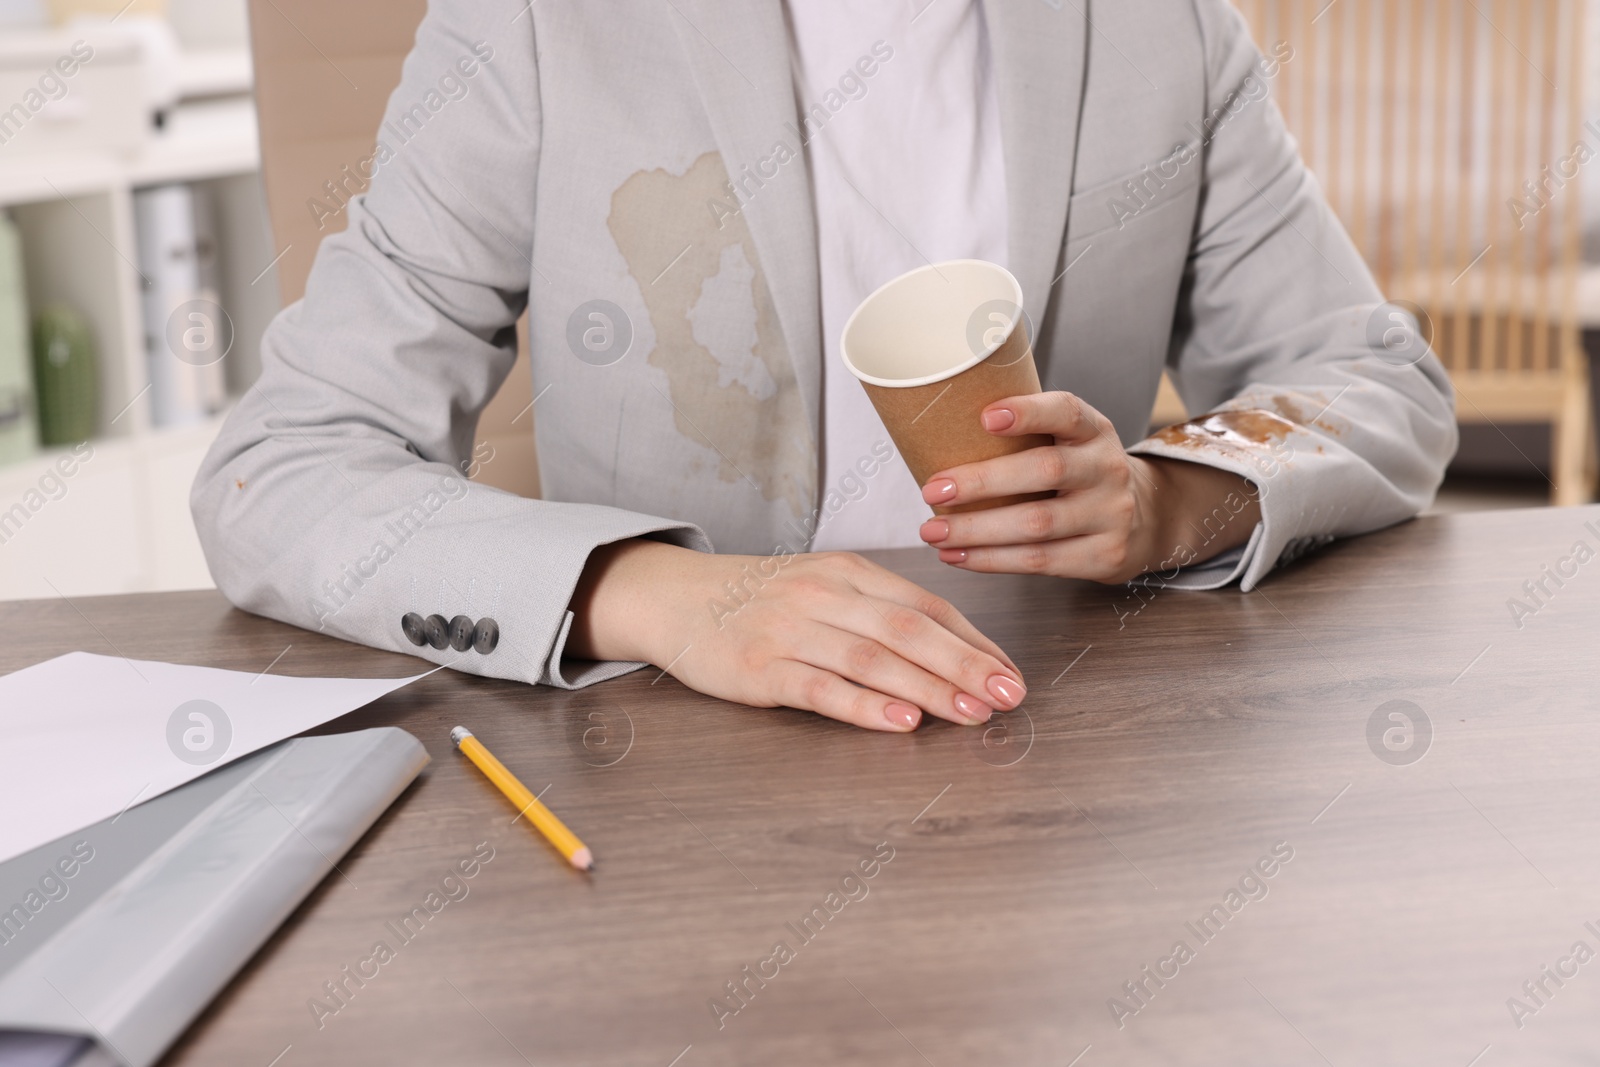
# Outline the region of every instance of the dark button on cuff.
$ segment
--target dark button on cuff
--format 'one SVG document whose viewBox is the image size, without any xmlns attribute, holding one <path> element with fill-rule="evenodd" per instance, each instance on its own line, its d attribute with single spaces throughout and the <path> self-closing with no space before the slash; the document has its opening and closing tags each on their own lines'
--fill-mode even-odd
<svg viewBox="0 0 1600 1067">
<path fill-rule="evenodd" d="M 428 639 L 425 621 L 421 615 L 415 612 L 405 613 L 401 621 L 402 630 L 405 636 L 413 645 L 421 646 L 427 643 Z"/>
<path fill-rule="evenodd" d="M 473 619 L 465 615 L 458 615 L 449 622 L 449 642 L 452 649 L 459 652 L 465 651 L 474 644 L 475 632 Z"/>
<path fill-rule="evenodd" d="M 449 643 L 449 624 L 442 615 L 432 614 L 425 619 L 426 637 L 429 645 L 435 649 L 441 650 L 447 647 Z"/>
<path fill-rule="evenodd" d="M 472 636 L 472 645 L 479 654 L 487 654 L 493 652 L 498 643 L 500 633 L 498 625 L 494 619 L 486 617 L 478 621 Z"/>
</svg>

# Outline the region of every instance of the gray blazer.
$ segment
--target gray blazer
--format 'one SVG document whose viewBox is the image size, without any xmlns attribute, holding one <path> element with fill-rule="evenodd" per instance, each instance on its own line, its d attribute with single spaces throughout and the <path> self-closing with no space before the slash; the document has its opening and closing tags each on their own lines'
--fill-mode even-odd
<svg viewBox="0 0 1600 1067">
<path fill-rule="evenodd" d="M 230 601 L 249 611 L 476 673 L 572 687 L 637 666 L 562 661 L 572 590 L 593 547 L 645 534 L 698 549 L 745 553 L 804 550 L 817 519 L 822 356 L 815 223 L 802 143 L 848 96 L 795 100 L 783 10 L 778 0 L 596 0 L 528 5 L 525 0 L 432 0 L 380 131 L 376 178 L 348 207 L 348 229 L 322 243 L 303 300 L 283 311 L 264 336 L 262 376 L 233 412 L 196 478 L 191 505 L 213 576 Z M 1257 581 L 1277 563 L 1323 541 L 1401 521 L 1428 504 L 1456 444 L 1451 389 L 1436 359 L 1405 337 L 1414 324 L 1383 298 L 1318 189 L 1265 90 L 1290 51 L 1262 58 L 1226 0 L 1125 0 L 1096 6 L 1093 27 L 1072 0 L 988 0 L 985 8 L 999 83 L 1013 262 L 1035 324 L 1044 387 L 1074 391 L 1106 414 L 1134 451 L 1192 459 L 1239 472 L 1263 487 L 1263 519 L 1246 550 L 1163 581 L 1200 586 Z M 543 500 L 524 499 L 463 480 L 493 454 L 472 451 L 477 417 L 515 360 L 514 322 L 528 309 Z M 405 613 L 496 619 L 501 637 L 492 652 L 414 646 L 401 629 Z M 1220 414 L 1142 441 L 1164 367 L 1191 410 Z M 771 383 L 720 363 L 705 334 L 738 322 Z"/>
</svg>

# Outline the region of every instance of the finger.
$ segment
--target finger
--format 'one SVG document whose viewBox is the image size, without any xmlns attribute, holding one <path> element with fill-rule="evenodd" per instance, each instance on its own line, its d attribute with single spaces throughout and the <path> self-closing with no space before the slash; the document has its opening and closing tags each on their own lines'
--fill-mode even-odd
<svg viewBox="0 0 1600 1067">
<path fill-rule="evenodd" d="M 969 645 L 989 654 L 1006 665 L 1019 685 L 1023 684 L 1021 671 L 999 646 L 985 635 L 948 601 L 924 589 L 908 579 L 854 555 L 842 554 L 835 559 L 841 564 L 848 579 L 860 592 L 915 609 L 939 624 Z"/>
<path fill-rule="evenodd" d="M 1114 428 L 1108 419 L 1096 409 L 1073 394 L 1062 391 L 1049 391 L 1035 394 L 1013 397 L 990 404 L 980 415 L 980 421 L 987 431 L 998 436 L 1018 436 L 1032 434 L 1047 434 L 1062 440 L 1081 443 L 1108 436 L 1116 440 Z"/>
<path fill-rule="evenodd" d="M 1080 444 L 1042 446 L 952 468 L 931 477 L 923 488 L 923 498 L 930 506 L 963 504 L 1024 494 L 1079 490 L 1094 487 L 1119 477 L 1118 470 L 1127 466 L 1119 443 L 1115 448 Z"/>
<path fill-rule="evenodd" d="M 940 550 L 940 560 L 961 569 L 990 573 L 1033 574 L 1121 583 L 1144 572 L 1128 558 L 1126 539 L 1108 534 L 1097 534 L 1034 544 Z"/>
<path fill-rule="evenodd" d="M 897 641 L 892 634 L 883 634 L 895 647 L 859 631 L 867 628 L 858 620 L 856 626 L 840 627 L 821 623 L 804 635 L 803 653 L 796 656 L 805 662 L 914 705 L 923 710 L 958 725 L 973 725 L 990 720 L 995 697 L 976 696 L 912 660 L 904 638 Z M 878 627 L 881 634 L 888 624 Z M 969 649 L 973 656 L 983 655 Z"/>
<path fill-rule="evenodd" d="M 1132 496 L 1082 491 L 1055 498 L 1014 504 L 980 511 L 945 515 L 930 519 L 921 526 L 920 534 L 925 542 L 941 549 L 1030 544 L 1106 532 L 1115 529 L 1122 515 L 1117 502 L 1125 499 L 1132 507 Z"/>
<path fill-rule="evenodd" d="M 780 660 L 773 664 L 778 697 L 787 706 L 816 713 L 870 730 L 905 733 L 915 729 L 921 719 L 921 713 L 914 707 L 881 693 L 853 685 L 837 675 L 808 664 L 792 660 Z"/>
<path fill-rule="evenodd" d="M 1004 663 L 1010 671 L 1018 685 L 1026 689 L 1021 670 L 1010 657 L 961 613 L 946 602 L 940 601 L 944 610 L 930 610 L 926 605 L 919 609 L 962 640 Z"/>
<path fill-rule="evenodd" d="M 923 612 L 893 602 L 866 597 L 866 604 L 877 617 L 879 639 L 896 653 L 952 686 L 955 691 L 1002 711 L 1012 710 L 1022 702 L 1027 691 L 1004 661 L 964 640 Z M 957 699 L 956 710 L 965 711 L 971 701 Z"/>
</svg>

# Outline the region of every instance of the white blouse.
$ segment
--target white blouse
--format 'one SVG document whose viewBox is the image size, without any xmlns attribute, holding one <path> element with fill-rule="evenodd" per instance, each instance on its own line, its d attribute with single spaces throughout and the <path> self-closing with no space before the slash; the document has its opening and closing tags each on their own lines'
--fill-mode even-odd
<svg viewBox="0 0 1600 1067">
<path fill-rule="evenodd" d="M 813 550 L 921 546 L 917 528 L 931 513 L 864 392 L 839 358 L 839 334 L 858 303 L 886 281 L 926 263 L 958 258 L 982 258 L 1008 266 L 1007 207 L 997 91 L 982 4 L 972 0 L 787 0 L 792 63 L 817 217 L 824 361 L 823 496 Z"/>
</svg>

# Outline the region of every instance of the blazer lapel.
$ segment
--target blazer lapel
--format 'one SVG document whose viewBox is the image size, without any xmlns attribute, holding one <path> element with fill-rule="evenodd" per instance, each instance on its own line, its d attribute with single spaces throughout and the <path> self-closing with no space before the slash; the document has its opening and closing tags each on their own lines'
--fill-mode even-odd
<svg viewBox="0 0 1600 1067">
<path fill-rule="evenodd" d="M 793 129 L 798 113 L 793 91 L 788 36 L 781 3 L 744 0 L 667 0 L 680 43 L 686 52 L 729 178 L 737 183 L 743 166 L 771 156 L 780 140 L 797 154 L 744 205 L 743 212 L 770 288 L 814 439 L 820 439 L 821 343 L 817 244 L 810 183 L 802 146 Z"/>
<path fill-rule="evenodd" d="M 1090 0 L 985 0 L 985 10 L 997 78 L 1009 213 L 1008 241 L 1011 266 L 1023 289 L 1025 306 L 1037 330 L 1044 319 L 1062 264 L 1063 242 L 1074 169 L 1085 62 L 1087 19 L 1082 6 Z"/>
<path fill-rule="evenodd" d="M 1035 324 L 1043 321 L 1059 273 L 1076 150 L 1088 27 L 1081 0 L 984 0 L 998 83 L 1009 208 L 1008 238 L 1011 264 Z M 798 112 L 793 91 L 787 30 L 781 4 L 730 0 L 667 0 L 730 178 L 737 178 L 741 167 L 768 156 L 779 140 L 799 149 L 792 127 Z M 821 343 L 816 234 L 809 177 L 804 160 L 796 158 L 744 205 L 744 214 L 763 262 L 811 427 L 820 438 Z"/>
</svg>

